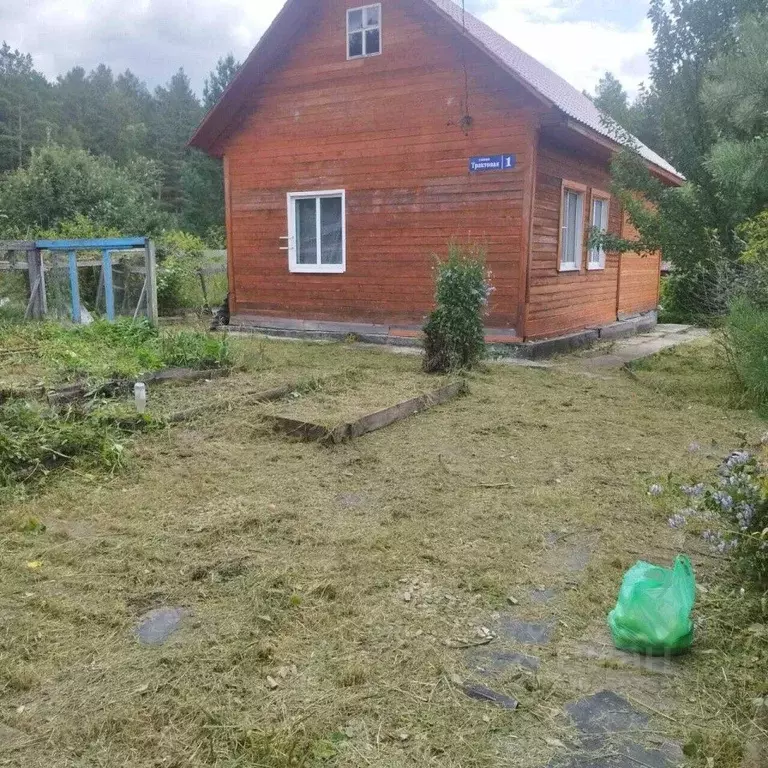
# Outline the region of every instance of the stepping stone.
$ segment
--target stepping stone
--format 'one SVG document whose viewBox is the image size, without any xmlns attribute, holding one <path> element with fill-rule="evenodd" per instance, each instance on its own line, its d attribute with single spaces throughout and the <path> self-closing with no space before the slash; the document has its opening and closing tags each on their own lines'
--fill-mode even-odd
<svg viewBox="0 0 768 768">
<path fill-rule="evenodd" d="M 668 755 L 658 750 L 649 750 L 638 744 L 631 744 L 615 748 L 606 743 L 602 751 L 594 753 L 578 753 L 559 758 L 549 763 L 547 768 L 677 768 L 682 757 L 682 751 L 679 758 Z"/>
<path fill-rule="evenodd" d="M 134 633 L 140 642 L 147 645 L 163 645 L 173 633 L 177 631 L 183 618 L 189 613 L 186 608 L 158 608 L 150 611 L 141 617 Z"/>
<path fill-rule="evenodd" d="M 582 643 L 574 647 L 575 654 L 585 659 L 611 663 L 623 668 L 639 669 L 652 674 L 671 676 L 677 675 L 680 669 L 679 662 L 675 663 L 678 657 L 667 658 L 647 656 L 640 654 L 634 654 L 618 650 L 614 646 L 603 643 L 597 642 L 593 643 Z"/>
<path fill-rule="evenodd" d="M 657 749 L 649 749 L 637 740 L 648 729 L 650 717 L 635 709 L 628 701 L 612 691 L 604 691 L 565 706 L 581 737 L 581 747 L 569 755 L 559 756 L 549 763 L 548 768 L 635 768 L 639 765 L 648 768 L 675 768 L 684 757 L 679 744 L 668 742 Z"/>
<path fill-rule="evenodd" d="M 360 507 L 366 505 L 366 498 L 364 494 L 356 493 L 341 493 L 336 498 L 337 503 L 344 509 L 351 509 Z"/>
<path fill-rule="evenodd" d="M 503 640 L 532 645 L 545 645 L 549 644 L 554 627 L 554 623 L 531 623 L 507 616 L 502 616 L 499 622 L 497 636 Z"/>
<path fill-rule="evenodd" d="M 554 600 L 557 596 L 557 591 L 551 587 L 546 589 L 535 589 L 530 591 L 529 595 L 532 602 L 539 605 L 546 604 Z"/>
<path fill-rule="evenodd" d="M 513 711 L 517 709 L 518 705 L 518 701 L 507 695 L 496 692 L 491 689 L 481 685 L 475 685 L 469 684 L 464 686 L 464 691 L 467 696 L 473 699 L 494 704 L 500 708 Z"/>
<path fill-rule="evenodd" d="M 571 704 L 566 705 L 565 710 L 571 718 L 580 734 L 588 739 L 617 733 L 626 734 L 646 729 L 650 719 L 647 715 L 634 709 L 628 701 L 612 691 L 604 691 Z"/>
<path fill-rule="evenodd" d="M 571 535 L 553 532 L 545 535 L 545 541 L 548 548 L 550 570 L 556 573 L 579 574 L 586 569 L 599 541 L 599 532 L 575 532 Z"/>
<path fill-rule="evenodd" d="M 540 667 L 540 658 L 512 651 L 498 651 L 485 648 L 472 650 L 468 655 L 468 666 L 483 675 L 488 676 L 498 677 L 511 670 L 522 668 L 536 672 Z"/>
</svg>

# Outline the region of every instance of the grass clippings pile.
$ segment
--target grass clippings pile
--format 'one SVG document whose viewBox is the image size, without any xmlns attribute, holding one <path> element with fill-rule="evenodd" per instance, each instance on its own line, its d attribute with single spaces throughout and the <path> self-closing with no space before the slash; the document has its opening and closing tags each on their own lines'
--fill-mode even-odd
<svg viewBox="0 0 768 768">
<path fill-rule="evenodd" d="M 664 478 L 701 477 L 740 440 L 758 438 L 765 426 L 753 414 L 667 396 L 618 372 L 596 378 L 560 371 L 498 366 L 471 374 L 471 395 L 353 442 L 332 448 L 288 441 L 259 427 L 259 404 L 245 405 L 138 438 L 121 473 L 62 476 L 42 494 L 6 505 L 0 514 L 0 666 L 1 724 L 18 735 L 11 766 L 142 766 L 312 768 L 439 766 L 443 768 L 540 768 L 565 757 L 575 733 L 562 708 L 570 702 L 605 689 L 616 691 L 651 716 L 642 737 L 649 745 L 671 739 L 682 744 L 696 767 L 737 768 L 748 727 L 747 704 L 762 692 L 767 659 L 760 602 L 728 582 L 727 564 L 682 531 L 672 530 L 648 487 Z M 679 550 L 691 554 L 701 588 L 694 651 L 662 674 L 593 653 L 624 572 L 640 557 L 668 565 Z M 255 375 L 296 381 L 357 371 L 356 387 L 413 376 L 420 361 L 356 347 L 242 339 L 232 342 L 238 360 Z M 551 626 L 551 644 L 516 649 L 541 660 L 538 672 L 510 667 L 492 680 L 478 676 L 470 654 L 499 647 L 501 629 L 517 619 Z M 162 606 L 186 609 L 180 629 L 161 647 L 139 645 L 133 631 L 146 612 Z M 514 714 L 470 698 L 462 688 L 468 679 L 521 702 Z"/>
</svg>

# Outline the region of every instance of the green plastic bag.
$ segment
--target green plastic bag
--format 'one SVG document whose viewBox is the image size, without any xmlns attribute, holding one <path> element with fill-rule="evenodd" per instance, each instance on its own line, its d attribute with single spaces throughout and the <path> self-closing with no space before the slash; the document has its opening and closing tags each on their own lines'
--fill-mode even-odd
<svg viewBox="0 0 768 768">
<path fill-rule="evenodd" d="M 640 561 L 626 573 L 621 588 L 616 608 L 609 614 L 608 621 L 616 647 L 621 650 L 655 656 L 677 655 L 689 649 L 693 642 L 694 629 L 691 615 L 695 600 L 695 578 L 690 559 L 679 555 L 672 570 Z"/>
</svg>

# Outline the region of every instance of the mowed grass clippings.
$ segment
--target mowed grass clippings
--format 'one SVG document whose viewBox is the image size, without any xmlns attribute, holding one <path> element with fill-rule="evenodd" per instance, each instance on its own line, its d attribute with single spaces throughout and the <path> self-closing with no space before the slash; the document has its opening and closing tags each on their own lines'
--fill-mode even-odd
<svg viewBox="0 0 768 768">
<path fill-rule="evenodd" d="M 561 372 L 494 366 L 470 377 L 470 395 L 334 449 L 296 442 L 263 429 L 259 404 L 233 408 L 137 440 L 127 471 L 110 478 L 66 475 L 44 495 L 1 511 L 0 690 L 4 704 L 0 721 L 22 736 L 17 749 L 0 755 L 9 765 L 38 766 L 414 766 L 540 768 L 573 736 L 561 711 L 566 702 L 608 687 L 653 706 L 653 732 L 683 741 L 703 724 L 722 722 L 723 701 L 698 694 L 729 662 L 703 652 L 715 641 L 709 629 L 675 676 L 654 676 L 579 657 L 571 649 L 595 632 L 614 603 L 622 574 L 639 556 L 667 563 L 688 543 L 669 531 L 664 515 L 647 495 L 648 485 L 671 473 L 683 477 L 706 471 L 745 434 L 759 438 L 764 424 L 748 412 L 729 412 L 693 401 L 688 407 L 618 373 L 591 377 Z M 340 375 L 343 398 L 401 374 L 418 378 L 420 360 L 342 345 L 315 345 L 245 339 L 235 345 L 259 388 L 266 371 L 288 380 Z M 467 698 L 457 683 L 472 677 L 462 645 L 476 640 L 499 612 L 555 621 L 553 645 L 530 650 L 543 660 L 539 675 L 507 674 L 492 686 L 521 700 L 520 710 L 511 714 Z M 132 633 L 139 616 L 161 605 L 188 609 L 180 630 L 162 647 L 141 646 Z M 553 566 L 546 537 L 584 532 L 595 538 L 588 569 L 576 578 Z M 555 606 L 535 604 L 525 597 L 541 585 L 559 590 Z M 718 576 L 720 561 L 694 557 L 702 583 Z M 693 441 L 706 449 L 690 453 Z"/>
</svg>

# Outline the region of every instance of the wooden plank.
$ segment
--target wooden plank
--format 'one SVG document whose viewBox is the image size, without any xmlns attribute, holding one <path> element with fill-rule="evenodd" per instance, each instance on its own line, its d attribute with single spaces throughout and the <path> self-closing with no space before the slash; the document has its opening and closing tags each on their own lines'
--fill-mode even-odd
<svg viewBox="0 0 768 768">
<path fill-rule="evenodd" d="M 263 391 L 247 393 L 244 398 L 235 398 L 214 403 L 209 403 L 172 414 L 165 420 L 171 424 L 181 423 L 201 415 L 227 409 L 236 405 L 241 405 L 278 400 L 299 388 L 296 382 L 283 385 Z"/>
<path fill-rule="evenodd" d="M 450 384 L 437 390 L 370 414 L 352 423 L 343 423 L 331 428 L 318 424 L 279 416 L 267 415 L 263 416 L 264 420 L 270 423 L 276 431 L 307 442 L 317 442 L 327 445 L 337 444 L 378 430 L 438 405 L 447 402 L 468 391 L 466 382 L 462 380 Z"/>
<path fill-rule="evenodd" d="M 8 240 L 4 241 L 0 240 L 0 253 L 12 251 L 17 251 L 22 252 L 35 250 L 36 246 L 34 241 Z"/>
<path fill-rule="evenodd" d="M 396 405 L 368 415 L 349 425 L 349 437 L 359 437 L 365 434 L 378 430 L 428 409 L 453 399 L 467 392 L 467 383 L 463 380 L 450 384 L 435 391 L 400 403 Z"/>
<path fill-rule="evenodd" d="M 187 382 L 226 377 L 231 373 L 231 368 L 207 369 L 169 368 L 148 374 L 139 378 L 138 381 L 146 383 Z"/>
<path fill-rule="evenodd" d="M 29 300 L 30 301 L 29 308 L 30 316 L 35 319 L 42 319 L 47 313 L 47 298 L 45 280 L 45 271 L 41 252 L 35 249 L 27 252 L 27 266 L 29 278 L 28 279 L 31 294 Z"/>
<path fill-rule="evenodd" d="M 349 424 L 343 424 L 331 429 L 325 426 L 279 416 L 265 415 L 265 420 L 271 423 L 274 430 L 307 442 L 320 442 L 326 444 L 334 444 L 342 441 L 348 437 Z"/>
<path fill-rule="evenodd" d="M 146 286 L 146 295 L 147 315 L 149 320 L 153 325 L 157 325 L 159 313 L 158 310 L 157 287 L 157 272 L 155 244 L 153 240 L 147 240 L 145 250 Z"/>
</svg>

